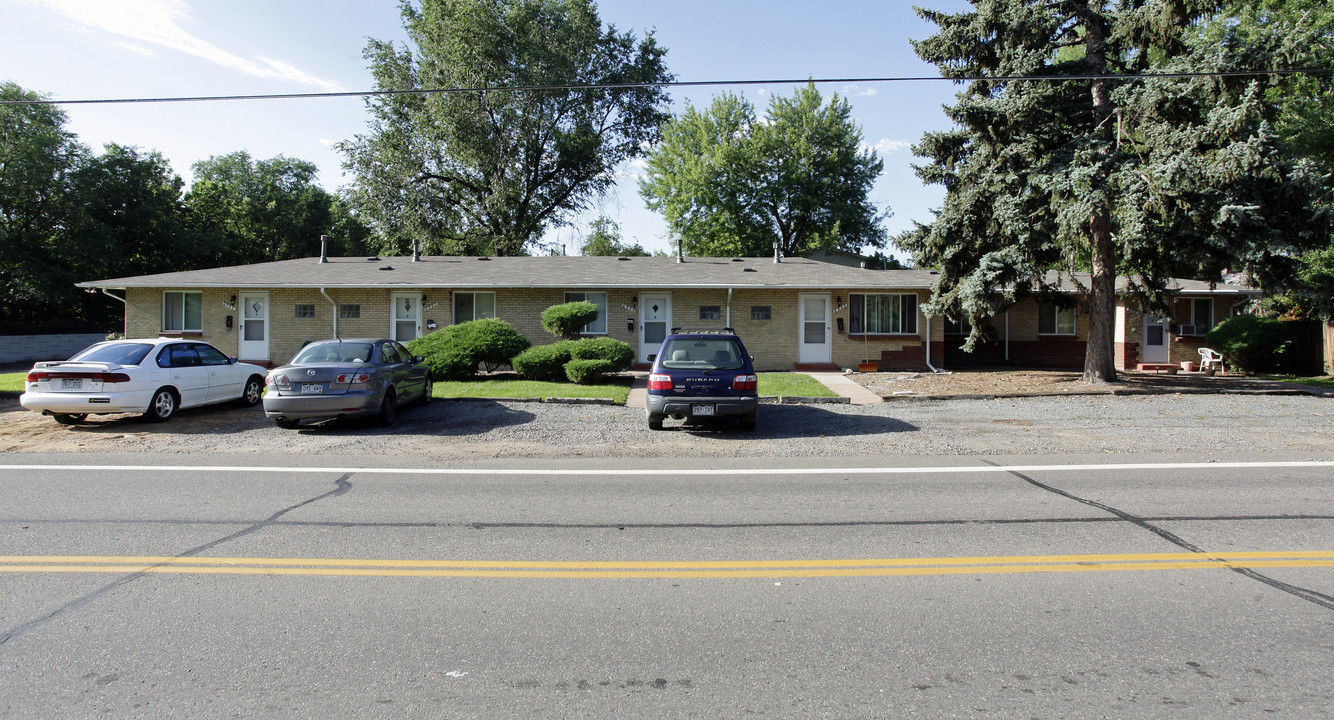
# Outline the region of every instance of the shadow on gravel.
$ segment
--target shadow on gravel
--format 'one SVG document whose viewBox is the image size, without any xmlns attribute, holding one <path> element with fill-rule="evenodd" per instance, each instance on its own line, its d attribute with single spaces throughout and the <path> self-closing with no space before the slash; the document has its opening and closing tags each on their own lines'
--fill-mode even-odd
<svg viewBox="0 0 1334 720">
<path fill-rule="evenodd" d="M 308 421 L 292 432 L 330 436 L 348 435 L 363 436 L 387 435 L 402 436 L 420 435 L 427 436 L 459 436 L 483 434 L 491 430 L 534 422 L 535 413 L 525 410 L 517 410 L 497 402 L 485 401 L 453 402 L 437 399 L 428 405 L 401 407 L 393 425 L 388 427 L 379 426 L 373 418 L 351 418 L 335 419 L 318 422 Z"/>
<path fill-rule="evenodd" d="M 83 421 L 75 425 L 61 426 L 53 419 L 18 406 L 18 410 L 49 424 L 51 429 L 77 434 L 82 433 L 93 435 L 140 434 L 164 435 L 225 434 L 249 431 L 269 423 L 258 406 L 247 408 L 218 404 L 178 411 L 164 423 L 152 422 L 137 414 L 114 413 L 103 415 L 90 415 Z"/>
<path fill-rule="evenodd" d="M 765 404 L 760 407 L 755 431 L 741 431 L 733 418 L 723 418 L 713 421 L 679 423 L 667 418 L 664 431 L 688 432 L 693 435 L 725 437 L 735 437 L 739 439 L 774 439 L 830 436 L 841 437 L 919 431 L 919 427 L 896 419 L 859 415 L 846 415 L 824 409 L 817 405 L 775 405 Z"/>
</svg>

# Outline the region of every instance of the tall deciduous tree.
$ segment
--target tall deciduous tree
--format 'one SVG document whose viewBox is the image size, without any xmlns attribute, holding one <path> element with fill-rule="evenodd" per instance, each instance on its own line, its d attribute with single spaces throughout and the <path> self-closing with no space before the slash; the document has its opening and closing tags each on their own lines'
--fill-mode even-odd
<svg viewBox="0 0 1334 720">
<path fill-rule="evenodd" d="M 217 264 L 238 264 L 289 259 L 317 255 L 320 249 L 320 235 L 330 235 L 343 218 L 336 217 L 337 200 L 316 183 L 317 167 L 312 163 L 282 156 L 255 161 L 243 151 L 198 161 L 193 167 L 195 181 L 186 197 L 193 224 L 217 251 Z M 330 252 L 348 252 L 349 237 L 336 237 L 337 245 Z"/>
<path fill-rule="evenodd" d="M 1299 39 L 1229 32 L 1211 44 L 1188 42 L 1201 23 L 1224 10 L 1225 2 L 1144 2 L 1140 0 L 994 0 L 957 15 L 918 9 L 940 32 L 913 45 L 920 57 L 939 66 L 946 77 L 971 80 L 947 111 L 956 128 L 926 135 L 915 151 L 932 162 L 917 169 L 923 180 L 945 186 L 947 196 L 934 221 L 895 240 L 921 265 L 941 268 L 930 311 L 967 315 L 975 330 L 968 343 L 977 342 L 988 318 L 1029 291 L 1052 292 L 1047 270 L 1069 268 L 1070 258 L 1083 258 L 1093 272 L 1087 294 L 1090 323 L 1083 378 L 1090 383 L 1116 380 L 1113 346 L 1115 280 L 1119 272 L 1128 277 L 1149 308 L 1167 312 L 1162 290 L 1173 274 L 1216 280 L 1223 268 L 1247 267 L 1258 280 L 1273 285 L 1292 277 L 1292 256 L 1328 237 L 1330 214 L 1316 203 L 1322 180 L 1311 163 L 1295 161 L 1273 131 L 1262 77 L 1164 77 L 1169 74 L 1283 69 L 1281 47 Z"/>
<path fill-rule="evenodd" d="M 608 217 L 600 216 L 591 223 L 590 232 L 581 245 L 580 254 L 586 256 L 646 257 L 650 254 L 639 244 L 626 243 L 622 238 L 620 227 Z"/>
<path fill-rule="evenodd" d="M 357 176 L 356 201 L 375 227 L 386 250 L 404 252 L 415 239 L 428 253 L 521 255 L 551 227 L 559 225 L 614 183 L 614 169 L 657 138 L 668 96 L 659 84 L 671 80 L 664 63 L 665 52 L 650 35 L 642 39 L 603 25 L 591 0 L 420 0 L 420 4 L 404 0 L 401 13 L 410 42 L 404 47 L 372 39 L 365 50 L 378 90 L 405 92 L 371 98 L 369 132 L 343 144 L 347 167 Z M 587 85 L 604 85 L 595 89 L 567 89 Z M 448 91 L 416 94 L 420 90 Z"/>
<path fill-rule="evenodd" d="M 650 153 L 647 176 L 639 186 L 649 208 L 663 213 L 690 253 L 705 256 L 755 256 L 768 254 L 775 243 L 784 254 L 795 255 L 818 249 L 837 249 L 858 252 L 865 246 L 883 248 L 885 236 L 881 221 L 888 213 L 880 213 L 867 196 L 883 165 L 874 152 L 863 147 L 861 130 L 852 119 L 850 105 L 835 94 L 826 105 L 813 84 L 798 89 L 791 98 L 773 97 L 765 119 L 758 120 L 753 107 L 741 97 L 728 93 L 716 97 L 706 111 L 688 108 L 664 127 L 662 143 Z"/>
<path fill-rule="evenodd" d="M 73 134 L 65 129 L 66 115 L 56 106 L 43 104 L 0 104 L 0 310 L 7 319 L 25 321 L 64 317 L 79 310 L 62 306 L 61 299 L 67 299 L 77 278 L 62 244 L 62 230 L 69 220 L 69 179 L 83 151 Z M 45 98 L 10 82 L 0 83 L 0 99 L 10 102 L 37 101 Z"/>
</svg>

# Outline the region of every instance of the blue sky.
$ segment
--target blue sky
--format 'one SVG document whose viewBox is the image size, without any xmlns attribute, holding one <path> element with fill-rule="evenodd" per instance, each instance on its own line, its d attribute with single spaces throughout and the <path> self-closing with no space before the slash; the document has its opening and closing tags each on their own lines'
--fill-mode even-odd
<svg viewBox="0 0 1334 720">
<path fill-rule="evenodd" d="M 61 100 L 373 90 L 362 52 L 367 38 L 398 41 L 404 37 L 396 1 L 372 0 L 0 0 L 7 33 L 0 50 L 0 77 Z M 924 38 L 935 29 L 915 16 L 911 3 L 894 0 L 768 0 L 674 0 L 655 4 L 634 0 L 600 0 L 602 20 L 641 35 L 650 28 L 666 49 L 669 69 L 682 81 L 814 78 L 935 77 L 939 72 L 916 57 L 908 40 Z M 313 161 L 321 168 L 320 181 L 331 190 L 347 182 L 332 144 L 366 130 L 364 104 L 357 98 L 158 104 L 64 106 L 71 130 L 93 148 L 112 142 L 159 150 L 188 183 L 194 161 L 243 149 L 258 159 L 282 155 Z M 948 128 L 940 105 L 951 102 L 957 86 L 939 81 L 820 85 L 821 93 L 847 97 L 867 145 L 876 148 L 885 166 L 870 199 L 895 213 L 885 224 L 891 234 L 928 219 L 944 195 L 938 187 L 924 187 L 912 172 L 910 147 L 926 131 Z M 653 250 L 668 250 L 667 228 L 661 217 L 645 209 L 635 183 L 639 164 L 625 166 L 617 191 L 549 238 L 575 252 L 592 218 L 604 213 L 620 224 L 625 238 Z M 700 108 L 725 89 L 742 94 L 762 112 L 772 94 L 792 94 L 792 84 L 671 90 L 675 112 L 690 102 Z M 965 0 L 920 0 L 938 10 L 959 11 L 969 7 Z"/>
</svg>

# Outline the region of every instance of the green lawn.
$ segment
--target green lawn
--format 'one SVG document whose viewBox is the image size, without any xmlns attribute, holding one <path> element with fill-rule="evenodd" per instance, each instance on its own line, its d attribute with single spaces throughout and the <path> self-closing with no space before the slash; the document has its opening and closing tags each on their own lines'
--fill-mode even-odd
<svg viewBox="0 0 1334 720">
<path fill-rule="evenodd" d="M 758 393 L 762 396 L 776 396 L 783 397 L 794 396 L 817 397 L 836 397 L 837 394 L 812 377 L 802 373 L 759 373 Z"/>
<path fill-rule="evenodd" d="M 578 385 L 571 383 L 541 382 L 518 379 L 507 379 L 435 382 L 433 397 L 446 399 L 453 398 L 609 398 L 618 404 L 624 404 L 631 388 L 629 378 L 622 382 L 593 385 Z"/>
<path fill-rule="evenodd" d="M 27 371 L 22 372 L 0 373 L 0 392 L 20 392 L 24 391 L 24 387 Z"/>
<path fill-rule="evenodd" d="M 1265 375 L 1260 376 L 1262 379 L 1302 384 L 1321 387 L 1323 388 L 1334 389 L 1334 377 L 1303 377 L 1287 376 Z"/>
</svg>

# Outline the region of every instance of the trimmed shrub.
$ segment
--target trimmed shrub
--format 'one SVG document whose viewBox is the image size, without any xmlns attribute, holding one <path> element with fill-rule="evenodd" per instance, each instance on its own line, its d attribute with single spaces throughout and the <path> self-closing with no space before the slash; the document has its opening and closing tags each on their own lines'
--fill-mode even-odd
<svg viewBox="0 0 1334 720">
<path fill-rule="evenodd" d="M 1239 315 L 1224 320 L 1214 327 L 1204 338 L 1207 346 L 1223 354 L 1226 362 L 1248 373 L 1264 372 L 1276 369 L 1279 363 L 1279 355 L 1285 351 L 1288 343 L 1282 323 L 1276 319 L 1250 315 Z"/>
<path fill-rule="evenodd" d="M 553 344 L 534 346 L 515 356 L 511 362 L 514 369 L 524 377 L 531 380 L 558 381 L 565 378 L 564 365 L 571 361 L 571 347 L 576 343 L 573 341 L 561 341 Z"/>
<path fill-rule="evenodd" d="M 599 312 L 597 305 L 584 301 L 576 301 L 550 307 L 543 311 L 541 319 L 544 328 L 553 334 L 564 339 L 571 339 L 579 335 L 585 326 L 597 319 Z"/>
<path fill-rule="evenodd" d="M 444 327 L 437 331 L 410 341 L 406 346 L 412 354 L 424 356 L 434 378 L 442 380 L 455 380 L 466 379 L 475 375 L 480 364 L 485 363 L 488 369 L 510 364 L 512 358 L 527 349 L 530 343 L 507 322 L 497 319 L 483 319 Z"/>
<path fill-rule="evenodd" d="M 569 381 L 576 384 L 589 385 L 597 383 L 607 375 L 616 372 L 618 369 L 612 361 L 599 359 L 576 359 L 564 364 L 564 372 Z"/>
<path fill-rule="evenodd" d="M 619 371 L 630 367 L 634 360 L 634 352 L 628 344 L 610 337 L 585 338 L 575 342 L 571 350 L 571 359 L 576 360 L 604 360 L 612 363 L 612 372 Z"/>
</svg>

